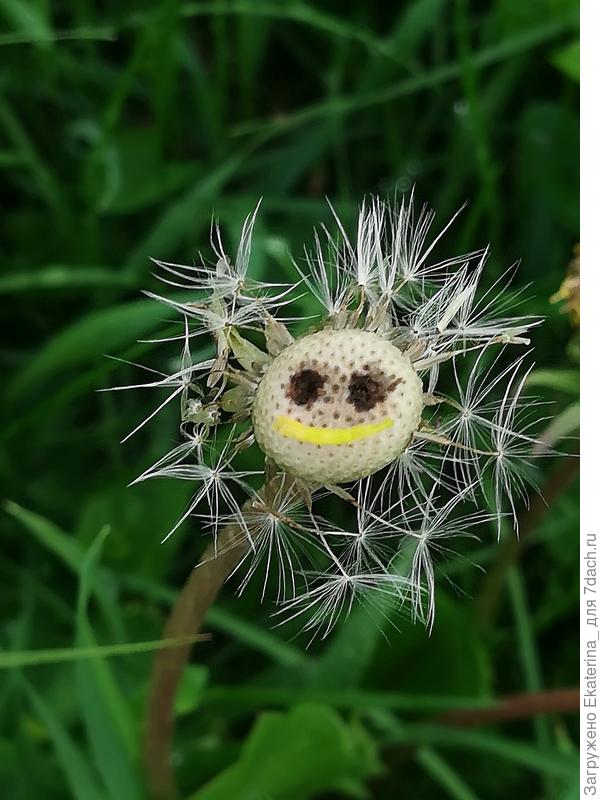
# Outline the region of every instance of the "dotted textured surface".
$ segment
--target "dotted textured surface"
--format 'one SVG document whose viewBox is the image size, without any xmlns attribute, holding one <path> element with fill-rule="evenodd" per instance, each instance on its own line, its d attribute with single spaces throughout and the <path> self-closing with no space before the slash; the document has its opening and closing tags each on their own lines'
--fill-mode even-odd
<svg viewBox="0 0 600 800">
<path fill-rule="evenodd" d="M 392 461 L 404 451 L 419 423 L 423 407 L 422 385 L 408 358 L 389 342 L 372 333 L 358 330 L 320 331 L 300 339 L 277 356 L 264 374 L 254 400 L 253 421 L 256 440 L 263 451 L 285 470 L 312 483 L 342 483 L 369 475 Z M 346 428 L 392 420 L 392 426 L 362 439 L 344 444 L 315 444 L 284 436 L 275 429 L 281 416 L 317 428 Z"/>
</svg>

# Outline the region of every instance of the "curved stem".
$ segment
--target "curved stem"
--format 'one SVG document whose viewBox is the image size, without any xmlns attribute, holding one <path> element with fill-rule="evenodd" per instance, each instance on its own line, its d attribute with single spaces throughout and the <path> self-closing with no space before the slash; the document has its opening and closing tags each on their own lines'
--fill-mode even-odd
<svg viewBox="0 0 600 800">
<path fill-rule="evenodd" d="M 483 725 L 528 718 L 542 714 L 576 712 L 579 708 L 580 696 L 579 687 L 568 687 L 536 692 L 524 693 L 504 696 L 488 708 L 455 710 L 441 716 L 438 721 L 444 724 L 466 727 Z"/>
<path fill-rule="evenodd" d="M 148 786 L 152 800 L 172 800 L 178 796 L 171 761 L 171 746 L 174 726 L 173 709 L 177 689 L 182 674 L 191 652 L 192 644 L 174 648 L 159 650 L 156 655 L 151 676 L 146 723 L 145 760 Z M 216 598 L 224 582 L 248 551 L 249 541 L 239 525 L 231 523 L 220 532 L 216 543 L 208 546 L 203 556 L 201 564 L 191 572 L 172 609 L 163 633 L 164 638 L 182 637 L 195 634 L 201 629 L 206 613 Z"/>
</svg>

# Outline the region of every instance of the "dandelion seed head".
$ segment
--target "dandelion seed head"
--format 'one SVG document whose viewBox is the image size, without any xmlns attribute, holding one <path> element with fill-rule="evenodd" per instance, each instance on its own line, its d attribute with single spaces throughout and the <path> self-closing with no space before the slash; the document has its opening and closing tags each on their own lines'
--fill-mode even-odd
<svg viewBox="0 0 600 800">
<path fill-rule="evenodd" d="M 189 266 L 155 262 L 168 295 L 148 294 L 181 318 L 181 331 L 152 342 L 181 349 L 178 366 L 163 370 L 139 365 L 150 377 L 116 389 L 148 389 L 159 398 L 154 409 L 124 437 L 128 440 L 171 405 L 178 406 L 181 442 L 151 465 L 133 483 L 157 478 L 180 479 L 192 488 L 189 503 L 165 539 L 187 521 L 207 531 L 214 540 L 204 559 L 212 559 L 232 548 L 241 556 L 232 574 L 241 592 L 255 579 L 262 582 L 261 597 L 272 596 L 278 608 L 276 622 L 299 618 L 311 636 L 325 636 L 358 604 L 372 610 L 379 621 L 392 624 L 398 610 L 430 627 L 435 619 L 435 587 L 441 558 L 456 555 L 454 542 L 514 523 L 533 483 L 531 456 L 549 452 L 537 441 L 538 403 L 522 394 L 528 372 L 526 346 L 539 319 L 517 315 L 523 292 L 510 288 L 516 264 L 494 281 L 486 281 L 487 248 L 439 261 L 434 251 L 456 216 L 436 231 L 434 213 L 427 207 L 417 210 L 413 193 L 389 204 L 376 196 L 363 201 L 354 231 L 345 226 L 332 207 L 333 226 L 319 226 L 293 283 L 266 283 L 252 278 L 250 253 L 258 207 L 245 219 L 235 257 L 228 256 L 216 223 L 210 233 L 215 262 Z M 329 519 L 319 505 L 333 494 L 347 503 L 354 524 L 342 525 Z M 285 310 L 309 293 L 319 302 L 321 318 L 283 317 Z M 239 454 L 250 447 L 263 470 L 245 470 Z"/>
</svg>

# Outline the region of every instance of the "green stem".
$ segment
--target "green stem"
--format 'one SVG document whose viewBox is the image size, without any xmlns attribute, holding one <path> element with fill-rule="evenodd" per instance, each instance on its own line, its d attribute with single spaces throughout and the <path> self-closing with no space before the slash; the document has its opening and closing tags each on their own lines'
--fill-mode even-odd
<svg viewBox="0 0 600 800">
<path fill-rule="evenodd" d="M 153 800 L 172 800 L 178 795 L 171 762 L 171 748 L 174 726 L 174 704 L 178 685 L 191 653 L 192 643 L 180 647 L 159 650 L 156 655 L 151 678 L 147 709 L 145 754 L 146 772 L 149 791 Z M 194 635 L 201 629 L 207 612 L 217 597 L 225 581 L 249 550 L 249 541 L 238 524 L 230 524 L 220 532 L 215 548 L 212 543 L 206 550 L 200 565 L 191 572 L 172 609 L 162 636 L 169 639 Z"/>
</svg>

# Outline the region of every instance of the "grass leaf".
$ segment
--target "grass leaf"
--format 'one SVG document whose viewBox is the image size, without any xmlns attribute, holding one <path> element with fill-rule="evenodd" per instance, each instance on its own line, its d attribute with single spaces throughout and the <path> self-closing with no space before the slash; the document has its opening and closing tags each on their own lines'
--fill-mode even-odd
<svg viewBox="0 0 600 800">
<path fill-rule="evenodd" d="M 57 379 L 67 371 L 96 364 L 106 355 L 131 345 L 135 340 L 153 330 L 165 316 L 165 311 L 157 303 L 150 301 L 138 301 L 93 312 L 69 326 L 53 337 L 15 376 L 7 388 L 6 399 L 13 406 L 44 389 L 46 384 Z"/>
<path fill-rule="evenodd" d="M 60 763 L 64 771 L 72 792 L 72 796 L 82 800 L 103 800 L 103 795 L 99 787 L 95 776 L 90 769 L 87 760 L 56 714 L 26 679 L 22 678 L 23 686 L 35 712 L 39 716 L 49 735 L 55 748 Z"/>
<path fill-rule="evenodd" d="M 6 511 L 23 525 L 25 529 L 35 537 L 42 545 L 46 549 L 67 567 L 74 575 L 78 576 L 83 568 L 86 557 L 85 551 L 81 544 L 74 538 L 68 535 L 50 521 L 41 516 L 21 507 L 12 501 L 7 501 L 4 506 Z M 123 635 L 123 631 L 120 621 L 121 617 L 116 597 L 116 586 L 112 577 L 106 570 L 101 569 L 97 571 L 93 584 L 93 592 L 97 597 L 107 620 L 119 635 Z"/>
<path fill-rule="evenodd" d="M 109 658 L 155 652 L 156 650 L 175 647 L 200 641 L 207 637 L 202 634 L 174 639 L 162 639 L 107 645 L 98 645 L 83 647 L 58 648 L 35 650 L 0 652 L 0 669 L 19 668 L 49 664 L 65 663 L 87 659 Z"/>
<path fill-rule="evenodd" d="M 402 745 L 411 744 L 434 746 L 441 748 L 463 749 L 477 753 L 486 753 L 542 774 L 570 779 L 575 776 L 578 768 L 578 760 L 576 756 L 565 755 L 552 749 L 542 749 L 514 738 L 510 739 L 493 734 L 447 727 L 441 725 L 416 723 L 403 726 L 403 730 L 394 735 L 395 742 Z"/>
<path fill-rule="evenodd" d="M 103 779 L 109 795 L 114 800 L 138 800 L 141 794 L 133 764 L 137 748 L 137 738 L 131 711 L 109 664 L 100 657 L 77 661 L 75 665 L 75 685 L 89 742 L 97 768 Z M 96 640 L 87 615 L 88 600 L 94 584 L 93 573 L 99 560 L 104 541 L 109 532 L 109 527 L 101 530 L 82 560 L 81 566 L 76 621 L 76 639 L 78 647 L 97 647 Z"/>
<path fill-rule="evenodd" d="M 455 800 L 477 800 L 477 796 L 463 780 L 457 772 L 431 747 L 420 747 L 415 754 L 415 759 L 423 769 L 444 792 L 446 796 Z"/>
</svg>

